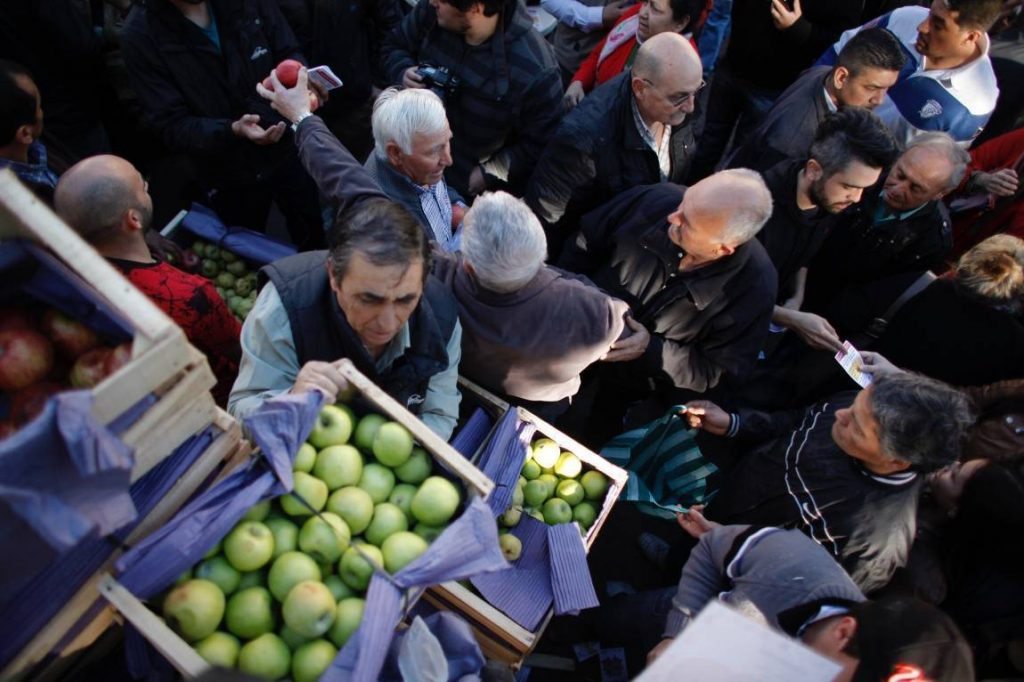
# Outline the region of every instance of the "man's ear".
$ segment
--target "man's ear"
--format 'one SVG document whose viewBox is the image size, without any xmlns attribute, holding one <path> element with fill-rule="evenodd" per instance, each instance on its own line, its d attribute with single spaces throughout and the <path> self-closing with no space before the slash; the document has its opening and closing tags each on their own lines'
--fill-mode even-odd
<svg viewBox="0 0 1024 682">
<path fill-rule="evenodd" d="M 644 79 L 637 77 L 632 77 L 631 84 L 633 94 L 638 99 L 642 97 L 646 91 L 648 84 Z"/>
<path fill-rule="evenodd" d="M 850 79 L 850 74 L 849 70 L 842 66 L 837 66 L 833 71 L 831 75 L 833 86 L 837 91 L 842 90 L 846 83 Z"/>
<path fill-rule="evenodd" d="M 820 163 L 816 159 L 810 158 L 805 164 L 804 170 L 805 176 L 809 181 L 816 181 L 823 176 L 823 169 Z"/>
<path fill-rule="evenodd" d="M 726 257 L 732 255 L 735 251 L 738 246 L 730 244 L 724 243 L 719 243 L 717 248 L 718 252 L 721 257 Z"/>
<path fill-rule="evenodd" d="M 398 144 L 392 141 L 386 144 L 385 149 L 388 161 L 390 165 L 396 168 L 399 166 L 404 155 Z"/>
<path fill-rule="evenodd" d="M 979 45 L 983 32 L 978 29 L 969 29 L 964 32 L 963 44 L 971 43 L 974 46 Z"/>
<path fill-rule="evenodd" d="M 145 229 L 145 227 L 141 213 L 136 208 L 130 208 L 125 211 L 122 220 L 123 226 L 132 232 L 138 231 L 142 233 Z"/>
<path fill-rule="evenodd" d="M 25 124 L 18 127 L 15 134 L 15 141 L 19 144 L 27 146 L 33 143 L 35 139 L 34 130 L 34 124 Z"/>
<path fill-rule="evenodd" d="M 325 259 L 324 266 L 328 275 L 330 288 L 337 293 L 340 288 L 340 284 L 337 280 L 332 265 L 330 258 Z"/>
</svg>

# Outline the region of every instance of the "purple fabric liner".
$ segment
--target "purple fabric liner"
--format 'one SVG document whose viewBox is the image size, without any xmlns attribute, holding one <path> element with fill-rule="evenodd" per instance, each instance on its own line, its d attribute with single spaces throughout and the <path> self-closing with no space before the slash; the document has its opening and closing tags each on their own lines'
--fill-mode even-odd
<svg viewBox="0 0 1024 682">
<path fill-rule="evenodd" d="M 493 426 L 493 422 L 488 414 L 481 408 L 477 408 L 459 431 L 450 441 L 450 445 L 458 452 L 468 459 L 472 458 L 480 446 L 486 439 Z"/>
<path fill-rule="evenodd" d="M 489 500 L 489 504 L 495 517 L 499 516 L 509 507 L 522 468 L 527 456 L 527 449 L 534 430 L 532 425 L 520 422 L 516 410 L 509 410 L 499 422 L 480 458 L 480 466 L 483 472 L 495 482 L 495 488 Z"/>
<path fill-rule="evenodd" d="M 556 614 L 561 615 L 568 613 L 576 614 L 581 610 L 598 606 L 599 602 L 587 565 L 586 552 L 582 539 L 579 526 L 575 523 L 565 523 L 548 527 L 548 541 L 550 557 L 551 575 Z M 585 570 L 580 570 L 581 565 Z"/>
<path fill-rule="evenodd" d="M 229 227 L 224 224 L 214 211 L 202 205 L 193 203 L 188 213 L 179 226 L 195 236 L 224 248 L 239 256 L 257 263 L 264 264 L 295 254 L 297 250 L 291 245 L 277 240 L 260 233 L 240 227 Z M 175 229 L 174 239 L 185 247 L 191 246 L 191 241 L 180 236 Z"/>
</svg>

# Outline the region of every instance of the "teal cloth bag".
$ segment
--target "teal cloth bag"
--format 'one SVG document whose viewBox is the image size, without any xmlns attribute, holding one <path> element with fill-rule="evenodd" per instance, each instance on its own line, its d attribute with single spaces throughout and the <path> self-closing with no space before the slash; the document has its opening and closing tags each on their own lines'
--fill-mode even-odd
<svg viewBox="0 0 1024 682">
<path fill-rule="evenodd" d="M 707 491 L 707 477 L 717 471 L 717 467 L 705 459 L 694 441 L 695 430 L 691 430 L 679 413 L 683 406 L 674 406 L 662 417 L 641 427 L 616 436 L 603 447 L 600 454 L 609 461 L 627 470 L 628 480 L 620 495 L 620 500 L 635 502 L 642 511 L 651 515 L 671 519 L 694 504 L 703 504 L 710 500 L 715 491 Z"/>
</svg>

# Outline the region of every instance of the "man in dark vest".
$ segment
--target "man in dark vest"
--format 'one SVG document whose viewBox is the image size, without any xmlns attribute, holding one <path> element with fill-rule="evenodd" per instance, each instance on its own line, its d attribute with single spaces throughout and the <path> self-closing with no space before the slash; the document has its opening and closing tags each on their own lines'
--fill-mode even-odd
<svg viewBox="0 0 1024 682">
<path fill-rule="evenodd" d="M 337 212 L 326 251 L 306 252 L 277 261 L 263 268 L 264 286 L 242 329 L 243 358 L 228 408 L 238 418 L 253 412 L 264 400 L 282 393 L 321 390 L 332 402 L 347 386 L 337 367 L 337 360 L 346 358 L 405 406 L 420 416 L 426 425 L 447 440 L 455 426 L 460 398 L 456 385 L 460 356 L 461 333 L 455 301 L 443 286 L 430 275 L 430 249 L 419 223 L 406 208 L 386 197 L 373 180 L 316 115 L 310 114 L 306 70 L 302 70 L 295 88 L 285 89 L 273 75 L 274 91 L 256 88 L 292 124 L 300 160 Z"/>
</svg>

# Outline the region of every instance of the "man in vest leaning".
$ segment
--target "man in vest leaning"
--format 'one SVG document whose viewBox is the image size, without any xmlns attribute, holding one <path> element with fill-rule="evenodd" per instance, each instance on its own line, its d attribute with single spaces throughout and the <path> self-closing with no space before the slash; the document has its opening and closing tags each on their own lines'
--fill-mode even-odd
<svg viewBox="0 0 1024 682">
<path fill-rule="evenodd" d="M 347 386 L 336 365 L 344 357 L 424 421 L 426 425 L 447 441 L 456 425 L 460 396 L 456 385 L 460 356 L 461 330 L 453 297 L 430 273 L 431 248 L 416 218 L 404 207 L 389 199 L 319 118 L 310 112 L 305 68 L 294 88 L 287 89 L 272 75 L 274 89 L 256 88 L 292 125 L 300 160 L 337 213 L 328 237 L 328 250 L 301 253 L 269 264 L 260 273 L 265 284 L 241 331 L 242 361 L 229 401 L 229 411 L 238 419 L 252 413 L 264 400 L 289 391 L 321 390 L 332 402 Z"/>
</svg>

